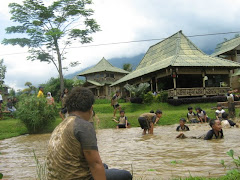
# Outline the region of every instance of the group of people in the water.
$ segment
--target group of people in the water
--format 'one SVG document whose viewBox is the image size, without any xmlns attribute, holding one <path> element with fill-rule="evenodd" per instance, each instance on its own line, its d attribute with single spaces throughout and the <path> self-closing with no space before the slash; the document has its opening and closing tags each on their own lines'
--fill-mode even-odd
<svg viewBox="0 0 240 180">
<path fill-rule="evenodd" d="M 233 121 L 228 119 L 228 115 L 222 107 L 221 104 L 217 104 L 217 109 L 215 112 L 216 118 L 214 119 L 210 119 L 205 111 L 199 107 L 196 108 L 196 113 L 194 112 L 192 107 L 188 107 L 187 119 L 183 118 L 182 117 L 179 121 L 179 125 L 176 129 L 176 131 L 190 131 L 190 128 L 186 125 L 184 125 L 188 122 L 189 123 L 207 123 L 207 121 L 212 129 L 207 132 L 209 133 L 198 136 L 194 136 L 188 137 L 181 133 L 176 137 L 179 138 L 192 138 L 209 140 L 212 139 L 218 139 L 223 138 L 223 133 L 222 126 L 226 127 L 230 127 L 237 126 Z M 138 121 L 140 125 L 140 126 L 143 130 L 143 134 L 144 136 L 147 132 L 149 134 L 153 134 L 154 124 L 156 124 L 162 116 L 162 111 L 160 110 L 156 110 L 156 113 L 152 110 L 148 113 L 144 113 L 139 116 Z M 113 121 L 114 121 L 119 124 L 115 127 L 120 128 L 128 128 L 130 127 L 130 123 L 129 123 L 127 118 L 125 115 L 125 111 L 121 109 L 121 107 L 118 103 L 119 94 L 118 90 L 114 96 L 113 96 L 111 105 L 113 106 L 114 110 L 114 114 Z M 121 111 L 120 112 L 120 116 L 118 120 L 117 121 L 115 115 L 117 110 Z"/>
</svg>

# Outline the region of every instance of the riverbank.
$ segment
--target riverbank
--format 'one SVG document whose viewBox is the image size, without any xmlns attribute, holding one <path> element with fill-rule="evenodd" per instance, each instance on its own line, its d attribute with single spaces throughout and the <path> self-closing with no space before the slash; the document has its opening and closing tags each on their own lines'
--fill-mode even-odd
<svg viewBox="0 0 240 180">
<path fill-rule="evenodd" d="M 216 107 L 217 103 L 206 103 L 192 104 L 177 106 L 173 106 L 166 103 L 139 104 L 125 103 L 119 103 L 125 111 L 128 119 L 131 124 L 131 127 L 139 127 L 138 118 L 140 114 L 154 110 L 160 109 L 163 111 L 163 115 L 161 119 L 158 123 L 158 125 L 168 125 L 177 124 L 180 118 L 186 118 L 187 110 L 188 106 L 192 106 L 193 108 L 200 107 L 205 110 L 210 118 L 215 118 L 215 110 L 211 107 Z M 0 140 L 25 134 L 29 133 L 28 132 L 25 126 L 17 119 L 12 119 L 8 117 L 5 117 L 4 120 L 0 120 Z M 94 104 L 94 110 L 96 114 L 100 121 L 96 128 L 100 129 L 111 128 L 116 128 L 116 123 L 112 119 L 113 113 L 113 109 L 108 102 L 102 104 L 98 103 Z M 61 122 L 61 118 L 57 117 L 55 122 L 45 129 L 42 133 L 51 133 L 57 125 Z M 236 109 L 236 114 L 239 114 L 239 109 Z M 115 115 L 119 116 L 119 112 Z"/>
</svg>

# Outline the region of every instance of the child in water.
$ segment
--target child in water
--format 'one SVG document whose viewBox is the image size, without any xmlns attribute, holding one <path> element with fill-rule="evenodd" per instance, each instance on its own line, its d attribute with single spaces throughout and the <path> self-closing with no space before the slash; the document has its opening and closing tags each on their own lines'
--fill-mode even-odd
<svg viewBox="0 0 240 180">
<path fill-rule="evenodd" d="M 179 122 L 181 124 L 177 127 L 176 131 L 189 131 L 190 130 L 188 126 L 185 125 L 186 121 L 184 118 L 181 118 Z"/>
<path fill-rule="evenodd" d="M 147 130 L 149 134 L 153 134 L 154 123 L 155 124 L 156 124 L 162 116 L 162 111 L 160 110 L 158 110 L 154 113 L 147 113 L 141 114 L 139 118 L 138 119 L 140 125 L 143 130 L 143 133 L 141 134 L 145 135 Z"/>
<path fill-rule="evenodd" d="M 212 129 L 209 131 L 208 132 L 204 138 L 204 140 L 219 139 L 223 138 L 223 132 L 220 120 L 216 119 L 217 120 L 211 120 L 209 124 L 210 125 Z"/>
<path fill-rule="evenodd" d="M 179 138 L 184 139 L 184 138 L 199 139 L 209 140 L 214 139 L 222 139 L 224 137 L 222 128 L 220 120 L 214 119 L 216 120 L 211 120 L 209 124 L 210 125 L 212 129 L 208 131 L 208 133 L 201 136 L 195 137 L 197 136 L 186 137 L 188 136 L 186 136 L 182 133 L 181 133 L 175 138 Z"/>
<path fill-rule="evenodd" d="M 236 125 L 237 127 L 236 122 L 235 124 L 232 120 L 228 120 L 228 113 L 224 112 L 222 115 L 222 123 L 224 121 L 228 121 L 229 125 L 233 127 Z"/>
<path fill-rule="evenodd" d="M 130 127 L 130 123 L 128 123 L 127 117 L 125 115 L 125 111 L 123 110 L 121 110 L 120 113 L 119 121 L 114 121 L 120 124 L 117 125 L 117 129 L 120 128 L 129 128 Z"/>
</svg>

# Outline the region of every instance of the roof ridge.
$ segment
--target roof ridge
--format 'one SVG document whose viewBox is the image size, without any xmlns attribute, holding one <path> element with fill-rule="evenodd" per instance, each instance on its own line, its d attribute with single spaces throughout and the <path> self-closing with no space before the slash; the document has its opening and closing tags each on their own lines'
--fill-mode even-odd
<svg viewBox="0 0 240 180">
<path fill-rule="evenodd" d="M 171 66 L 175 63 L 178 56 L 179 56 L 180 46 L 179 48 L 181 39 L 180 35 L 181 31 L 179 31 L 177 35 L 179 36 L 176 38 L 176 46 L 175 57 L 171 60 L 170 65 Z"/>
<path fill-rule="evenodd" d="M 234 40 L 238 38 L 240 38 L 240 35 L 239 37 L 235 37 L 231 39 L 229 39 L 223 42 L 216 44 L 219 45 L 220 45 L 228 42 Z"/>
<path fill-rule="evenodd" d="M 137 70 L 139 66 L 140 65 L 147 54 L 150 49 L 158 44 L 159 44 L 167 40 L 168 39 L 172 38 L 172 37 L 180 32 L 182 32 L 182 30 L 179 30 L 179 31 L 168 37 L 157 43 L 150 46 L 141 60 L 136 68 Z"/>
</svg>

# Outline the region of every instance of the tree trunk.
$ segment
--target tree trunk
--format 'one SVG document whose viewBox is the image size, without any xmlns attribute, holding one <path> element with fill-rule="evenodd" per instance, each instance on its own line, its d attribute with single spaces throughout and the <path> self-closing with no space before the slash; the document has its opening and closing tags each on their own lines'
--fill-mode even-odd
<svg viewBox="0 0 240 180">
<path fill-rule="evenodd" d="M 55 39 L 54 38 L 54 42 L 56 49 L 57 54 L 58 66 L 58 70 L 60 81 L 60 87 L 61 93 L 63 92 L 64 88 L 64 82 L 62 70 L 62 63 L 61 58 L 62 60 L 61 56 L 57 40 Z"/>
</svg>

